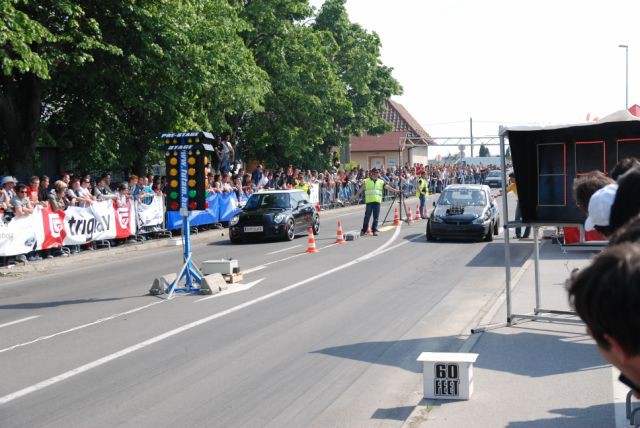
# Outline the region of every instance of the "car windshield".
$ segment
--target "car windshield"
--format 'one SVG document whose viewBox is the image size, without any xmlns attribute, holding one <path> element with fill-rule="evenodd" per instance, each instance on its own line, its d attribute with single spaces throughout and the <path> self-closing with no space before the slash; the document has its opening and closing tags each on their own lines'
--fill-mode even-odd
<svg viewBox="0 0 640 428">
<path fill-rule="evenodd" d="M 482 206 L 486 205 L 486 199 L 485 192 L 480 190 L 460 189 L 456 189 L 454 190 L 445 190 L 440 197 L 437 204 L 444 205 L 451 205 L 474 206 Z"/>
<path fill-rule="evenodd" d="M 498 171 L 494 170 L 489 172 L 488 177 L 500 177 L 501 175 L 501 171 Z"/>
<path fill-rule="evenodd" d="M 248 200 L 244 208 L 247 209 L 260 209 L 264 208 L 268 209 L 275 208 L 289 208 L 289 194 L 285 193 L 278 194 L 264 193 L 254 193 Z"/>
</svg>

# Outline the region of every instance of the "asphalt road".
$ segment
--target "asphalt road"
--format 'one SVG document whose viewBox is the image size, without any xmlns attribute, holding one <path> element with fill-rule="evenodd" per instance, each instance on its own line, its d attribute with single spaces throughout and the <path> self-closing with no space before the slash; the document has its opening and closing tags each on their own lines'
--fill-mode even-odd
<svg viewBox="0 0 640 428">
<path fill-rule="evenodd" d="M 457 351 L 469 330 L 487 310 L 504 286 L 502 232 L 494 243 L 425 242 L 425 221 L 389 228 L 376 237 L 365 237 L 343 245 L 334 245 L 337 219 L 342 221 L 344 230 L 359 230 L 364 210 L 362 206 L 321 213 L 321 232 L 316 239 L 319 253 L 306 255 L 307 237 L 298 237 L 295 241 L 231 245 L 226 237 L 207 232 L 194 238 L 193 250 L 196 264 L 208 259 L 237 258 L 245 274 L 243 282 L 214 297 L 186 295 L 170 300 L 147 295 L 153 278 L 180 269 L 181 248 L 164 246 L 119 254 L 101 251 L 71 259 L 66 264 L 20 278 L 0 280 L 0 427 L 218 426 L 222 427 L 287 426 L 400 426 L 421 398 L 421 368 L 415 360 L 421 351 Z M 515 244 L 512 249 L 513 266 L 521 266 L 529 255 L 529 246 Z M 408 201 L 415 208 L 415 198 Z"/>
</svg>

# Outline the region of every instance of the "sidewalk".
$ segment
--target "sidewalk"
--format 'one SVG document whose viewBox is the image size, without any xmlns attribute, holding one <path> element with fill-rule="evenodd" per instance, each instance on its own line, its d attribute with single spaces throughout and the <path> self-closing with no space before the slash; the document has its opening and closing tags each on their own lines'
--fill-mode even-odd
<svg viewBox="0 0 640 428">
<path fill-rule="evenodd" d="M 616 380 L 617 374 L 600 355 L 592 339 L 586 334 L 584 325 L 564 323 L 561 318 L 576 318 L 564 315 L 548 315 L 558 319 L 558 322 L 517 320 L 517 324 L 486 331 L 472 336 L 459 352 L 471 352 L 479 354 L 474 370 L 474 393 L 469 401 L 422 400 L 404 426 L 409 427 L 459 427 L 463 426 L 484 427 L 608 427 L 629 426 L 624 417 L 624 399 L 627 391 Z M 569 310 L 564 282 L 573 268 L 580 268 L 587 265 L 592 253 L 564 253 L 560 247 L 547 241 L 540 249 L 540 275 L 541 309 Z M 512 314 L 531 314 L 535 305 L 534 264 L 532 259 L 524 267 L 521 276 L 512 268 L 512 278 L 520 279 L 513 285 L 512 302 Z M 506 307 L 502 297 L 493 308 L 498 310 L 483 322 L 498 323 L 506 321 Z M 520 242 L 511 245 L 533 245 L 530 241 Z"/>
</svg>

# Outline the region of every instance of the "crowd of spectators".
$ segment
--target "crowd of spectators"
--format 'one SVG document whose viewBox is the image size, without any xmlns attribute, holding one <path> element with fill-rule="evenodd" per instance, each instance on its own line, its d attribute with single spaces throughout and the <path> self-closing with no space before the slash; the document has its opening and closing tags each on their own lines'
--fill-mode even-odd
<svg viewBox="0 0 640 428">
<path fill-rule="evenodd" d="M 96 201 L 114 200 L 118 206 L 126 206 L 128 199 L 149 205 L 155 195 L 161 196 L 165 187 L 165 177 L 130 175 L 126 181 L 112 183 L 110 173 L 97 176 L 64 172 L 54 182 L 46 175 L 30 177 L 29 181 L 21 182 L 11 176 L 6 176 L 2 179 L 0 189 L 0 222 L 9 222 L 13 218 L 31 214 L 36 205 L 48 206 L 54 210 L 64 210 L 71 206 L 88 207 Z M 227 136 L 222 136 L 217 139 L 214 161 L 215 168 L 210 166 L 207 176 L 207 185 L 210 192 L 234 192 L 241 203 L 253 193 L 265 189 L 303 189 L 308 191 L 314 184 L 319 190 L 319 204 L 326 208 L 341 206 L 355 194 L 369 174 L 369 170 L 359 166 L 346 169 L 337 164 L 323 171 L 297 168 L 292 165 L 270 169 L 258 165 L 251 171 L 246 171 L 235 162 L 235 147 Z M 413 165 L 406 164 L 402 167 L 380 168 L 380 178 L 394 188 L 401 188 L 409 195 L 415 192 L 415 185 L 422 171 L 426 172 L 430 193 L 438 193 L 450 183 L 482 183 L 486 175 L 494 166 L 423 165 L 418 163 Z M 20 261 L 35 261 L 56 256 L 67 256 L 67 252 L 58 250 L 35 252 L 15 257 Z M 69 247 L 69 254 L 74 254 L 84 249 L 93 249 L 92 245 L 81 246 L 75 245 Z"/>
<path fill-rule="evenodd" d="M 260 164 L 250 173 L 242 168 L 226 172 L 222 171 L 210 172 L 208 176 L 209 190 L 213 192 L 235 192 L 239 201 L 253 193 L 262 189 L 274 190 L 300 188 L 307 189 L 314 184 L 320 187 L 320 204 L 324 206 L 339 204 L 349 200 L 369 174 L 369 170 L 358 166 L 348 169 L 330 168 L 322 171 L 296 168 L 292 166 L 266 169 Z M 380 169 L 380 178 L 392 187 L 401 188 L 407 193 L 414 192 L 416 181 L 425 170 L 430 193 L 439 193 L 448 185 L 454 183 L 483 184 L 488 172 L 499 167 L 492 165 L 483 166 L 457 165 L 441 165 L 431 166 L 418 163 L 413 165 L 406 165 L 401 168 L 389 167 Z"/>
<path fill-rule="evenodd" d="M 53 210 L 66 210 L 69 206 L 90 207 L 95 201 L 115 200 L 118 206 L 125 206 L 128 200 L 134 199 L 142 203 L 150 203 L 155 195 L 161 195 L 163 186 L 161 179 L 151 175 L 140 177 L 130 175 L 128 182 L 118 183 L 112 187 L 110 174 L 104 174 L 95 178 L 88 174 L 82 175 L 72 175 L 64 171 L 52 185 L 48 176 L 32 176 L 27 183 L 21 183 L 15 178 L 9 175 L 2 178 L 0 192 L 0 221 L 5 224 L 14 218 L 31 214 L 37 205 L 49 207 Z M 15 256 L 17 261 L 35 261 L 56 256 L 65 256 L 78 253 L 81 249 L 81 245 L 71 245 L 68 253 L 62 250 L 52 251 L 47 250 L 40 252 L 34 251 L 28 254 Z M 86 245 L 83 249 L 93 249 L 93 245 Z"/>
</svg>

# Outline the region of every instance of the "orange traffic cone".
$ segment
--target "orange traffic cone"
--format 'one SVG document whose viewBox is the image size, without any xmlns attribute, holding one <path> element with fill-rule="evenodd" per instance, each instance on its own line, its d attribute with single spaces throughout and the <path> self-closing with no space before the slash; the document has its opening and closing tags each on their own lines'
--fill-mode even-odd
<svg viewBox="0 0 640 428">
<path fill-rule="evenodd" d="M 321 207 L 320 203 L 316 203 L 316 211 L 320 212 L 321 211 Z"/>
<path fill-rule="evenodd" d="M 312 228 L 309 228 L 308 235 L 309 233 L 308 243 L 308 247 L 306 251 L 308 253 L 315 253 L 319 251 L 316 248 L 314 235 L 313 230 Z"/>
<path fill-rule="evenodd" d="M 366 234 L 368 236 L 373 236 L 372 229 L 371 231 L 371 227 L 369 224 Z"/>
<path fill-rule="evenodd" d="M 407 222 L 410 226 L 413 223 L 412 214 L 410 207 L 408 209 L 407 218 Z"/>
<path fill-rule="evenodd" d="M 346 242 L 344 238 L 341 223 L 339 220 L 337 223 L 338 228 L 337 233 L 336 243 L 339 244 L 347 243 Z"/>
<path fill-rule="evenodd" d="M 394 208 L 394 220 L 393 224 L 394 226 L 398 226 L 400 225 L 400 221 L 398 211 L 398 207 Z"/>
<path fill-rule="evenodd" d="M 419 207 L 419 203 L 416 207 L 415 217 L 414 220 L 417 221 L 421 220 L 421 215 Z"/>
</svg>

